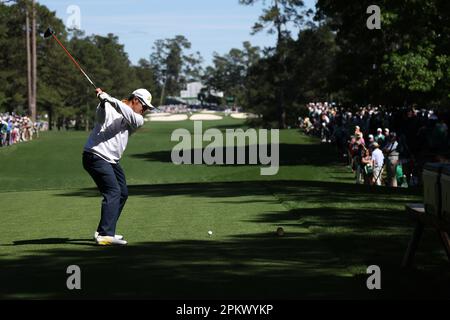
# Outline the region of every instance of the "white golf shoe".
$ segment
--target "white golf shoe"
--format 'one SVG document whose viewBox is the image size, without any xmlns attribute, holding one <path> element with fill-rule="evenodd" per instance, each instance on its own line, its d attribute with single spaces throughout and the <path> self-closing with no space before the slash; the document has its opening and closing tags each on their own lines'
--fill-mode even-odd
<svg viewBox="0 0 450 320">
<path fill-rule="evenodd" d="M 97 246 L 98 245 L 107 246 L 112 245 L 110 246 L 117 245 L 127 245 L 127 241 L 123 240 L 119 240 L 114 237 L 110 236 L 98 236 L 96 239 Z"/>
<path fill-rule="evenodd" d="M 118 240 L 122 240 L 124 239 L 123 235 L 121 235 L 117 234 L 113 237 Z M 96 240 L 99 235 L 98 231 L 97 233 L 96 231 L 94 234 L 94 240 Z"/>
</svg>

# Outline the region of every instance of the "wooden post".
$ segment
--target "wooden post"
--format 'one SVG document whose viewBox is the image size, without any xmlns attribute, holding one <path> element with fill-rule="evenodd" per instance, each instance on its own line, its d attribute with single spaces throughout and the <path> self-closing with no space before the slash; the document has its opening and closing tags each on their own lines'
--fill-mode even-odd
<svg viewBox="0 0 450 320">
<path fill-rule="evenodd" d="M 450 261 L 450 240 L 447 232 L 443 231 L 439 231 L 440 239 L 443 245 L 448 258 Z"/>
<path fill-rule="evenodd" d="M 418 220 L 412 236 L 410 241 L 402 263 L 402 267 L 406 268 L 411 266 L 420 241 L 422 234 L 423 234 L 424 226 L 422 222 Z"/>
</svg>

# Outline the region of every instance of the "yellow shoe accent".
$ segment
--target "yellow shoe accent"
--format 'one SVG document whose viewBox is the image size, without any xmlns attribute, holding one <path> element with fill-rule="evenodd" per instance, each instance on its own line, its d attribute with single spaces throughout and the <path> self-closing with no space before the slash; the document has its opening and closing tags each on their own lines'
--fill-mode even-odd
<svg viewBox="0 0 450 320">
<path fill-rule="evenodd" d="M 100 245 L 106 246 L 109 245 L 126 245 L 127 243 L 127 241 L 117 239 L 111 236 L 98 236 L 96 239 L 97 244 Z"/>
<path fill-rule="evenodd" d="M 98 241 L 97 244 L 100 245 L 112 245 L 112 242 L 108 241 Z"/>
</svg>

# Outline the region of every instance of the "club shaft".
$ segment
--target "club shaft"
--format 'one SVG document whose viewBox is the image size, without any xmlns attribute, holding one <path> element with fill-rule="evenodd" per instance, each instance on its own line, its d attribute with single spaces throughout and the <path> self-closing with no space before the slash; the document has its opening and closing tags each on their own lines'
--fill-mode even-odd
<svg viewBox="0 0 450 320">
<path fill-rule="evenodd" d="M 53 33 L 52 35 L 53 37 L 57 42 L 63 49 L 75 65 L 81 72 L 96 90 L 97 87 L 78 63 L 73 57 L 59 40 Z"/>
</svg>

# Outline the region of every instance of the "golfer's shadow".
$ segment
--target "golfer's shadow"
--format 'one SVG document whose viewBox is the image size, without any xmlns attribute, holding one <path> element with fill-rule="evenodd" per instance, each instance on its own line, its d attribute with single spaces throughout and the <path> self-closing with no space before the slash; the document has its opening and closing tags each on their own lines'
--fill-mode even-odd
<svg viewBox="0 0 450 320">
<path fill-rule="evenodd" d="M 92 246 L 96 246 L 95 242 L 91 239 L 80 239 L 60 238 L 45 238 L 41 239 L 21 240 L 19 240 L 15 241 L 11 244 L 4 246 L 15 246 L 26 245 L 47 244 L 70 244 L 75 245 Z"/>
</svg>

